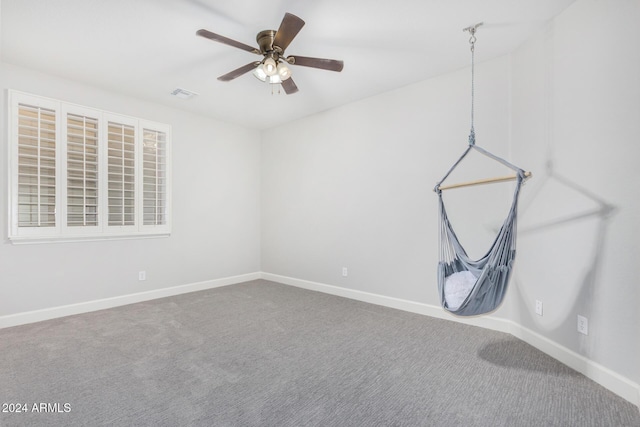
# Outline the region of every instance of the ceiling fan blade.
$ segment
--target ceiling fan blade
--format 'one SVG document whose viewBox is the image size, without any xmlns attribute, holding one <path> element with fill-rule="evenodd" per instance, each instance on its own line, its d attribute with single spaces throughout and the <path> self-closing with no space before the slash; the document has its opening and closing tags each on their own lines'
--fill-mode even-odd
<svg viewBox="0 0 640 427">
<path fill-rule="evenodd" d="M 292 94 L 298 92 L 298 88 L 294 82 L 293 79 L 289 78 L 289 79 L 282 81 L 281 85 L 287 95 Z"/>
<path fill-rule="evenodd" d="M 234 47 L 247 51 L 252 53 L 261 54 L 258 49 L 237 41 L 228 38 L 211 32 L 205 29 L 201 29 L 196 32 L 196 35 L 215 41 Z"/>
<path fill-rule="evenodd" d="M 228 73 L 217 78 L 218 80 L 223 81 L 230 81 L 252 70 L 257 67 L 261 62 L 257 61 L 245 65 Z"/>
<path fill-rule="evenodd" d="M 273 46 L 279 47 L 283 52 L 289 45 L 305 24 L 305 21 L 298 17 L 290 13 L 286 13 L 282 21 L 273 41 Z"/>
<path fill-rule="evenodd" d="M 344 65 L 342 60 L 337 60 L 317 58 L 297 56 L 289 56 L 286 61 L 293 65 L 303 66 L 322 69 L 327 70 L 339 72 L 342 71 Z"/>
</svg>

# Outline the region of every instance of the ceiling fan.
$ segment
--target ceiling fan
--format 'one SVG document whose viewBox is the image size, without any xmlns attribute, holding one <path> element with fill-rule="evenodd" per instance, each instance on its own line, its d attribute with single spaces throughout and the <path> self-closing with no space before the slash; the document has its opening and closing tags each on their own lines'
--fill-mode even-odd
<svg viewBox="0 0 640 427">
<path fill-rule="evenodd" d="M 306 23 L 294 14 L 286 13 L 277 31 L 271 30 L 265 30 L 258 33 L 256 39 L 259 49 L 203 29 L 197 30 L 196 35 L 259 55 L 263 56 L 263 60 L 252 62 L 219 77 L 219 81 L 230 81 L 252 70 L 254 75 L 260 80 L 274 84 L 281 84 L 286 94 L 293 94 L 299 90 L 291 78 L 291 71 L 287 65 L 297 65 L 339 72 L 343 69 L 343 61 L 338 60 L 306 57 L 294 55 L 285 57 L 284 51 Z"/>
</svg>

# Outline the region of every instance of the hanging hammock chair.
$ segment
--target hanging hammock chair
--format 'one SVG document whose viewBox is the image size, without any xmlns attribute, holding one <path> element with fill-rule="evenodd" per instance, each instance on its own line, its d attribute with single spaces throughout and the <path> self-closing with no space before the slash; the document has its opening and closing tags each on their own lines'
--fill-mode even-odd
<svg viewBox="0 0 640 427">
<path fill-rule="evenodd" d="M 474 144 L 470 146 L 460 159 L 435 188 L 439 201 L 440 243 L 438 270 L 438 287 L 441 305 L 448 311 L 459 316 L 470 316 L 482 314 L 495 310 L 503 300 L 507 287 L 516 253 L 516 236 L 518 199 L 522 183 L 529 174 L 501 159 L 497 159 L 515 170 L 516 187 L 510 209 L 495 239 L 486 254 L 477 260 L 471 259 L 461 244 L 448 217 L 442 195 L 442 190 L 455 187 L 439 187 L 442 182 L 471 149 L 475 149 L 494 158 L 492 154 Z"/>
<path fill-rule="evenodd" d="M 458 316 L 471 316 L 483 314 L 493 311 L 501 304 L 506 293 L 516 253 L 517 208 L 520 190 L 523 183 L 531 174 L 501 158 L 476 145 L 473 121 L 473 76 L 474 64 L 473 57 L 475 38 L 475 31 L 480 24 L 464 29 L 471 33 L 472 71 L 472 102 L 471 131 L 469 137 L 469 146 L 434 188 L 439 198 L 440 245 L 438 269 L 438 288 L 441 306 L 446 310 Z M 469 257 L 460 242 L 447 215 L 442 195 L 443 190 L 461 187 L 510 180 L 517 180 L 510 209 L 495 239 L 486 254 L 475 261 Z M 499 162 L 515 171 L 514 175 L 445 186 L 441 185 L 471 150 L 475 150 Z"/>
</svg>

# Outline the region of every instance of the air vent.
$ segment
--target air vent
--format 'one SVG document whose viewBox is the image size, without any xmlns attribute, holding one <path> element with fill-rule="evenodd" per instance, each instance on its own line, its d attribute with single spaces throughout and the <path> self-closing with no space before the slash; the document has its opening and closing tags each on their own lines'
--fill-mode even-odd
<svg viewBox="0 0 640 427">
<path fill-rule="evenodd" d="M 198 94 L 195 93 L 181 88 L 177 88 L 170 94 L 178 98 L 183 99 L 189 99 Z"/>
</svg>

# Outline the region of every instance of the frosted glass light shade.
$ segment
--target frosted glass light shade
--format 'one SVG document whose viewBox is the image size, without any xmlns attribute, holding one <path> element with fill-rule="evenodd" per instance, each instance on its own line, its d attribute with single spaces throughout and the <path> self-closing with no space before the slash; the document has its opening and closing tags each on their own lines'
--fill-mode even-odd
<svg viewBox="0 0 640 427">
<path fill-rule="evenodd" d="M 269 81 L 269 83 L 274 84 L 279 84 L 283 81 L 282 80 L 279 74 L 275 74 L 273 75 L 268 77 Z"/>
<path fill-rule="evenodd" d="M 255 77 L 264 82 L 266 81 L 267 77 L 266 73 L 264 71 L 262 66 L 259 66 L 254 69 L 253 74 Z"/>
<path fill-rule="evenodd" d="M 291 70 L 283 63 L 279 63 L 277 66 L 277 71 L 282 81 L 286 80 L 291 77 Z"/>
<path fill-rule="evenodd" d="M 272 58 L 266 58 L 264 62 L 262 66 L 262 67 L 264 71 L 267 76 L 272 76 L 277 73 L 277 66 L 275 60 Z"/>
</svg>

